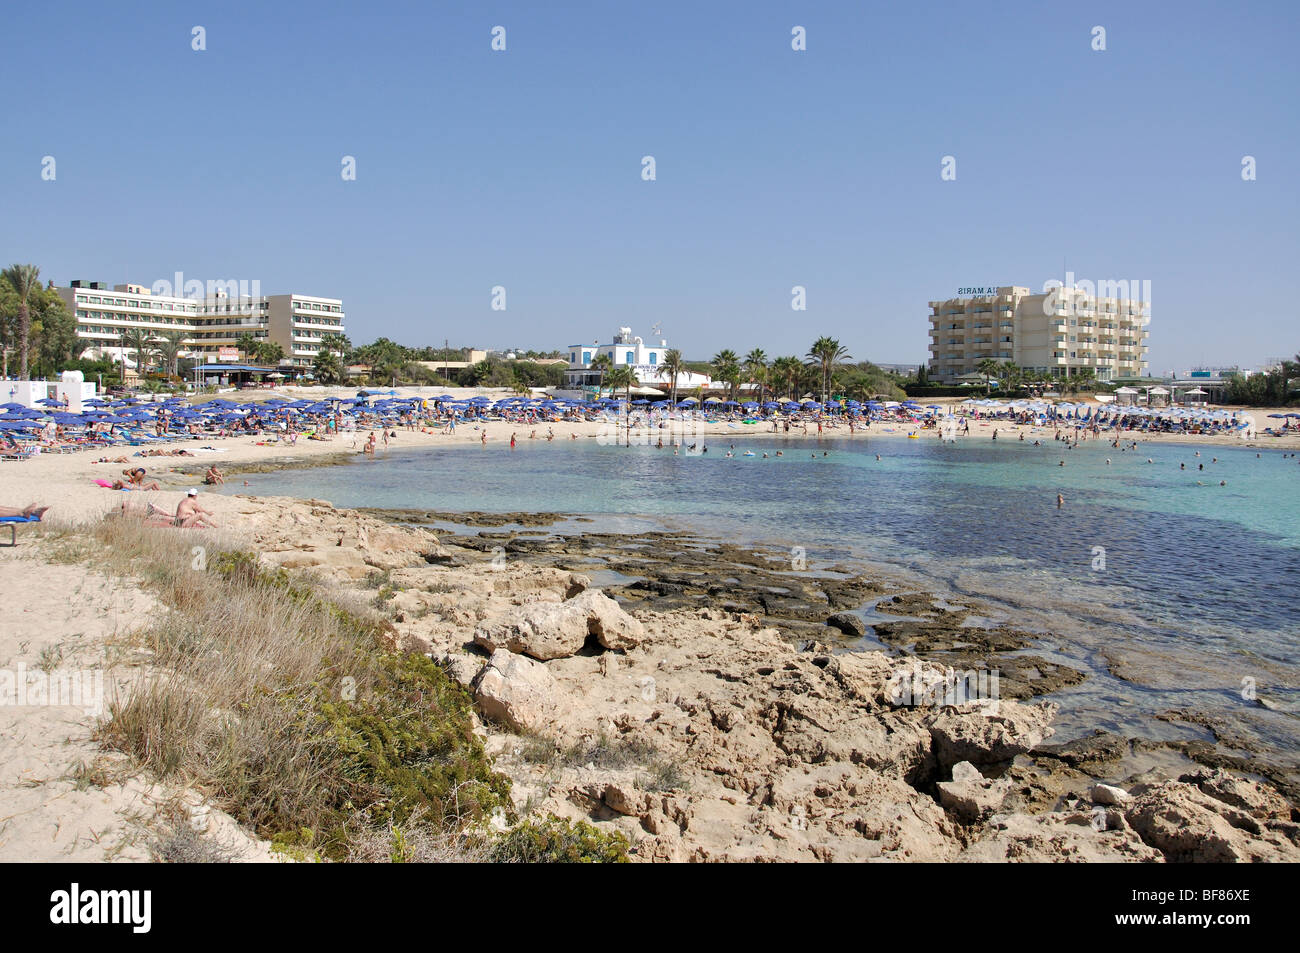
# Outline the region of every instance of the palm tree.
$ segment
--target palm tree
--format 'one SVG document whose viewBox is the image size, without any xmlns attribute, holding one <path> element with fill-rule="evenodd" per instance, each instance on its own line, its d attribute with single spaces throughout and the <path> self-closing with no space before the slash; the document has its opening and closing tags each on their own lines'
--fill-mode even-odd
<svg viewBox="0 0 1300 953">
<path fill-rule="evenodd" d="M 39 289 L 39 267 L 29 264 L 15 264 L 3 270 L 3 276 L 11 284 L 18 298 L 17 317 L 17 331 L 20 360 L 20 379 L 26 380 L 28 376 L 29 350 L 29 339 L 31 324 L 29 300 L 33 292 Z"/>
<path fill-rule="evenodd" d="M 621 389 L 625 389 L 625 420 L 627 427 L 627 437 L 626 446 L 630 446 L 630 422 L 631 388 L 636 385 L 636 376 L 631 367 L 624 365 L 613 368 L 608 375 L 608 380 L 611 390 L 611 395 Z"/>
<path fill-rule="evenodd" d="M 816 340 L 807 355 L 810 365 L 820 365 L 822 378 L 822 403 L 826 402 L 829 398 L 829 394 L 831 387 L 831 380 L 835 366 L 850 358 L 846 348 L 842 347 L 838 341 L 825 335 Z"/>
<path fill-rule="evenodd" d="M 161 331 L 154 346 L 155 352 L 161 357 L 163 365 L 169 374 L 173 375 L 177 374 L 177 367 L 180 353 L 183 348 L 184 332 L 176 331 Z"/>
<path fill-rule="evenodd" d="M 1001 371 L 1002 365 L 997 361 L 991 358 L 984 358 L 978 362 L 976 366 L 977 372 L 981 374 L 984 378 L 986 387 L 986 397 L 991 391 L 991 381 L 996 378 Z"/>
<path fill-rule="evenodd" d="M 1010 392 L 1018 389 L 1023 383 L 1025 379 L 1025 371 L 1010 361 L 1000 365 L 1000 372 L 1004 390 Z"/>
<path fill-rule="evenodd" d="M 266 340 L 258 340 L 253 347 L 254 359 L 265 365 L 278 365 L 284 356 L 283 347 L 277 343 Z"/>
<path fill-rule="evenodd" d="M 120 339 L 121 345 L 125 351 L 133 351 L 135 355 L 137 377 L 143 379 L 146 372 L 146 361 L 153 349 L 148 331 L 142 328 L 127 328 L 121 332 Z"/>
<path fill-rule="evenodd" d="M 257 347 L 257 341 L 251 333 L 245 332 L 236 337 L 236 346 L 244 356 L 244 360 L 254 360 Z"/>
<path fill-rule="evenodd" d="M 313 362 L 313 370 L 317 378 L 321 383 L 328 384 L 336 383 L 342 380 L 343 374 L 342 366 L 334 353 L 326 347 L 321 347 Z"/>
<path fill-rule="evenodd" d="M 1082 367 L 1070 380 L 1070 384 L 1074 392 L 1077 393 L 1087 389 L 1095 389 L 1096 383 L 1096 371 L 1091 367 Z"/>
<path fill-rule="evenodd" d="M 739 360 L 735 352 L 729 349 L 724 349 L 714 356 L 711 362 L 715 376 L 720 380 L 729 384 L 728 399 L 735 400 L 734 388 L 738 386 L 740 369 Z"/>
<path fill-rule="evenodd" d="M 673 406 L 677 404 L 677 381 L 684 371 L 684 360 L 679 349 L 670 349 L 665 353 L 662 365 L 664 372 L 670 377 L 671 395 L 670 401 Z"/>
<path fill-rule="evenodd" d="M 783 385 L 783 392 L 788 396 L 793 396 L 803 365 L 797 356 L 784 356 L 776 359 L 773 363 L 772 368 L 774 379 Z"/>
<path fill-rule="evenodd" d="M 596 398 L 600 397 L 606 375 L 613 367 L 613 360 L 608 354 L 602 353 L 596 355 L 592 360 L 589 367 L 600 374 Z"/>
<path fill-rule="evenodd" d="M 758 402 L 762 404 L 765 394 L 765 387 L 768 377 L 768 361 L 766 353 L 760 348 L 754 348 L 744 357 L 744 368 L 748 376 L 748 381 L 759 386 Z"/>
</svg>

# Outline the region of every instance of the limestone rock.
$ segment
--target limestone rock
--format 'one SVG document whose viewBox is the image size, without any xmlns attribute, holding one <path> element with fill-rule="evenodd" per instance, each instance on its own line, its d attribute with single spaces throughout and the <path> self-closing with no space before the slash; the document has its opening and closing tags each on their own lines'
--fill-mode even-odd
<svg viewBox="0 0 1300 953">
<path fill-rule="evenodd" d="M 485 664 L 483 658 L 458 652 L 449 652 L 440 660 L 440 664 L 451 678 L 463 687 L 470 688 Z"/>
<path fill-rule="evenodd" d="M 1127 821 L 1146 843 L 1160 850 L 1168 860 L 1175 862 L 1295 862 L 1300 860 L 1300 828 L 1289 820 L 1270 814 L 1272 797 L 1263 796 L 1256 802 L 1265 816 L 1257 817 L 1247 804 L 1238 807 L 1252 783 L 1220 774 L 1212 774 L 1202 779 L 1209 790 L 1181 781 L 1172 781 L 1154 785 L 1137 795 L 1125 814 Z"/>
<path fill-rule="evenodd" d="M 1060 707 L 1053 703 L 1023 704 L 1010 701 L 998 702 L 996 713 L 979 709 L 959 712 L 946 711 L 935 719 L 930 728 L 935 756 L 941 768 L 967 760 L 978 767 L 1002 764 L 1030 750 L 1053 733 L 1050 722 Z"/>
<path fill-rule="evenodd" d="M 1103 783 L 1099 783 L 1092 786 L 1089 793 L 1091 800 L 1097 804 L 1115 806 L 1120 806 L 1129 803 L 1132 799 L 1131 795 L 1124 789 Z"/>
<path fill-rule="evenodd" d="M 1206 794 L 1219 801 L 1241 810 L 1260 820 L 1288 821 L 1292 815 L 1289 802 L 1274 789 L 1264 784 L 1231 774 L 1221 769 L 1210 769 L 1206 768 L 1180 777 L 1179 782 L 1193 785 Z"/>
<path fill-rule="evenodd" d="M 975 766 L 967 762 L 960 762 L 953 766 L 953 780 L 936 784 L 941 804 L 961 821 L 972 823 L 990 815 L 999 810 L 1011 788 L 1011 782 L 1005 779 L 986 779 Z"/>
<path fill-rule="evenodd" d="M 490 651 L 504 649 L 542 660 L 568 657 L 581 650 L 588 636 L 587 616 L 565 603 L 530 603 L 512 616 L 481 627 L 474 634 L 474 641 Z"/>
<path fill-rule="evenodd" d="M 1164 859 L 1160 852 L 1145 844 L 1134 831 L 1122 824 L 1113 827 L 1108 823 L 1103 830 L 1097 830 L 1094 816 L 1085 812 L 1055 813 L 1032 815 L 1016 814 L 993 817 L 984 836 L 961 852 L 956 859 L 963 862 L 995 863 L 1006 862 L 1028 863 L 1051 862 L 1160 862 Z"/>
<path fill-rule="evenodd" d="M 645 637 L 644 626 L 620 607 L 617 602 L 597 590 L 586 589 L 563 604 L 585 613 L 588 629 L 604 648 L 623 651 L 636 647 Z"/>
<path fill-rule="evenodd" d="M 563 693 L 543 664 L 499 648 L 473 680 L 473 694 L 483 716 L 505 723 L 517 731 L 539 733 L 551 729 L 565 707 Z"/>
<path fill-rule="evenodd" d="M 847 635 L 858 637 L 864 636 L 866 632 L 866 625 L 863 619 L 851 613 L 836 613 L 826 619 L 826 625 L 835 628 Z"/>
<path fill-rule="evenodd" d="M 589 635 L 594 636 L 604 648 L 619 650 L 634 648 L 644 637 L 644 626 L 601 592 L 588 589 L 563 602 L 535 602 L 526 604 L 514 613 L 480 627 L 474 634 L 475 641 L 491 651 L 504 648 L 542 660 L 570 657 L 582 649 Z"/>
</svg>

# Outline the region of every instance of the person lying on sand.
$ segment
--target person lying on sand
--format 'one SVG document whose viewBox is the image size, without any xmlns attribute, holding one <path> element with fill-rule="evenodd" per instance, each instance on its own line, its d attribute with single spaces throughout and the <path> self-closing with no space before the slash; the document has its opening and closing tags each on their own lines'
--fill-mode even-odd
<svg viewBox="0 0 1300 953">
<path fill-rule="evenodd" d="M 0 506 L 0 517 L 24 517 L 29 518 L 33 517 L 40 519 L 49 508 L 48 506 L 39 506 L 36 504 L 31 504 L 26 507 L 21 509 L 13 507 Z"/>
<path fill-rule="evenodd" d="M 130 468 L 123 471 L 123 475 L 127 477 L 127 485 L 134 489 L 156 491 L 161 490 L 160 484 L 155 481 L 145 482 L 146 470 L 142 467 Z"/>
<path fill-rule="evenodd" d="M 113 458 L 102 457 L 92 463 L 104 464 L 105 463 L 129 463 L 129 458 L 125 455 Z"/>
</svg>

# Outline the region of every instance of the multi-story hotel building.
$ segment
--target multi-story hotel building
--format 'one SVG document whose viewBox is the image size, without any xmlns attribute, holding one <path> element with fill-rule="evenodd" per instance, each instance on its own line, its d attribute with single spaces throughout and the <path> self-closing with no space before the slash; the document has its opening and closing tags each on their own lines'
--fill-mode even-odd
<svg viewBox="0 0 1300 953">
<path fill-rule="evenodd" d="M 127 362 L 134 362 L 134 354 L 122 344 L 122 332 L 141 328 L 155 335 L 168 331 L 183 333 L 182 356 L 202 361 L 214 360 L 221 349 L 237 348 L 238 338 L 246 334 L 258 341 L 265 340 L 280 344 L 285 356 L 281 363 L 285 367 L 309 367 L 321 348 L 327 346 L 334 335 L 345 334 L 342 300 L 298 294 L 232 297 L 220 290 L 205 298 L 153 295 L 149 287 L 133 284 L 116 285 L 110 292 L 104 283 L 73 281 L 68 288 L 56 288 L 69 312 L 75 316 L 78 337 L 91 355 L 121 361 L 125 349 Z"/>
<path fill-rule="evenodd" d="M 978 366 L 985 358 L 1064 378 L 1090 368 L 1099 381 L 1143 376 L 1148 368 L 1149 301 L 1092 295 L 1068 286 L 1034 294 L 1026 287 L 980 288 L 972 295 L 931 302 L 928 373 L 937 382 L 950 383 L 965 375 L 978 373 Z"/>
</svg>

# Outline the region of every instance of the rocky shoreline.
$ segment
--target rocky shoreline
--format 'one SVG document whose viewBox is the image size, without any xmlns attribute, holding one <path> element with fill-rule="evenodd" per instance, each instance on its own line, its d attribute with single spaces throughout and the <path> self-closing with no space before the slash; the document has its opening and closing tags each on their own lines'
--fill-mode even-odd
<svg viewBox="0 0 1300 953">
<path fill-rule="evenodd" d="M 337 509 L 319 500 L 230 499 L 265 564 L 316 573 L 363 593 L 388 619 L 393 648 L 429 654 L 473 695 L 498 769 L 511 776 L 517 805 L 608 826 L 626 833 L 641 860 L 1300 860 L 1300 815 L 1274 787 L 1220 768 L 1216 751 L 1102 734 L 1060 745 L 1050 744 L 1056 704 L 1031 700 L 1087 676 L 1032 652 L 1041 637 L 1000 624 L 984 626 L 978 605 L 945 603 L 896 579 L 876 578 L 842 565 L 815 572 L 791 568 L 789 553 L 736 546 L 683 533 L 557 535 L 510 518 L 524 529 L 435 537 L 408 513 L 378 515 Z M 999 673 L 997 698 L 954 696 L 949 670 Z M 1150 767 L 1116 777 L 1119 766 L 1135 759 Z"/>
</svg>

